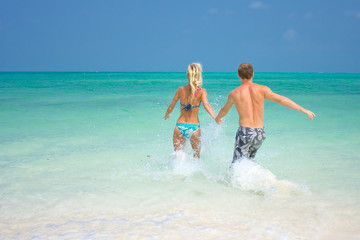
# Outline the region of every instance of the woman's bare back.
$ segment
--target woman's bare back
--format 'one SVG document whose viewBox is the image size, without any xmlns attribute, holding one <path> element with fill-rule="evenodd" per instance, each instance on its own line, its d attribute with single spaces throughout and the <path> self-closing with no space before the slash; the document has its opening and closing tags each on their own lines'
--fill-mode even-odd
<svg viewBox="0 0 360 240">
<path fill-rule="evenodd" d="M 184 105 L 180 105 L 180 115 L 177 121 L 179 124 L 179 122 L 186 123 L 193 123 L 198 124 L 199 122 L 198 114 L 199 112 L 199 107 L 192 107 L 195 106 L 200 106 L 201 102 L 202 93 L 202 89 L 199 89 L 196 95 L 193 99 L 191 110 L 187 110 L 184 106 L 189 104 L 188 100 L 189 96 L 189 88 L 190 90 L 189 84 L 185 86 L 179 87 L 178 91 L 179 95 L 180 103 Z"/>
</svg>

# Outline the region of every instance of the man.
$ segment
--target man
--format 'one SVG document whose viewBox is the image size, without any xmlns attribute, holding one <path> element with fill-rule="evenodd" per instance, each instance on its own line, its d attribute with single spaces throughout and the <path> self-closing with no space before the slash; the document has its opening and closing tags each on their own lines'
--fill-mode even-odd
<svg viewBox="0 0 360 240">
<path fill-rule="evenodd" d="M 311 121 L 315 115 L 313 112 L 303 108 L 291 100 L 285 97 L 271 91 L 269 87 L 253 83 L 252 79 L 254 74 L 252 66 L 248 63 L 242 63 L 238 69 L 238 75 L 241 80 L 241 85 L 228 94 L 228 99 L 226 103 L 221 109 L 215 120 L 219 124 L 232 106 L 234 103 L 239 116 L 239 128 L 236 134 L 235 146 L 232 164 L 242 157 L 250 159 L 254 158 L 257 151 L 260 147 L 265 138 L 265 133 L 263 127 L 263 121 L 264 105 L 265 99 L 276 102 L 285 106 L 286 107 L 299 111 L 307 115 Z"/>
</svg>

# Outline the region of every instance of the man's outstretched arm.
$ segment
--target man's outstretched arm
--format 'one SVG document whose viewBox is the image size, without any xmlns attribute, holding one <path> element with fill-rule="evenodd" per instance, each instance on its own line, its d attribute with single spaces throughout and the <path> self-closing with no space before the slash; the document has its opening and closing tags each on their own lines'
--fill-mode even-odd
<svg viewBox="0 0 360 240">
<path fill-rule="evenodd" d="M 291 109 L 299 111 L 307 115 L 310 120 L 313 120 L 313 117 L 315 117 L 315 114 L 309 110 L 306 109 L 297 104 L 288 98 L 285 97 L 275 93 L 270 90 L 270 88 L 266 87 L 265 88 L 265 98 L 271 101 L 277 102 L 278 103 L 282 105 Z"/>
<path fill-rule="evenodd" d="M 225 105 L 222 107 L 217 116 L 215 119 L 215 120 L 218 124 L 222 123 L 222 122 L 221 118 L 225 116 L 228 112 L 232 106 L 233 104 L 233 97 L 231 93 L 228 95 L 228 99 Z"/>
</svg>

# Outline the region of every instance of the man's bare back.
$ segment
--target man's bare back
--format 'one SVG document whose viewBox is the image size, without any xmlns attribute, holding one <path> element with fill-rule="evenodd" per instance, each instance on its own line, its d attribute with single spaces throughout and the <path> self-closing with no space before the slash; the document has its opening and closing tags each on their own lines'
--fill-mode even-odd
<svg viewBox="0 0 360 240">
<path fill-rule="evenodd" d="M 239 116 L 239 126 L 249 127 L 254 128 L 262 128 L 263 126 L 264 103 L 265 97 L 264 90 L 264 86 L 253 83 L 249 81 L 244 83 L 230 93 L 229 97 L 232 101 L 235 106 Z"/>
<path fill-rule="evenodd" d="M 234 161 L 241 157 L 254 158 L 256 152 L 260 147 L 262 142 L 265 138 L 265 133 L 263 129 L 263 123 L 264 105 L 265 99 L 276 102 L 284 106 L 301 112 L 307 115 L 311 121 L 315 115 L 315 114 L 308 110 L 303 108 L 291 100 L 273 92 L 266 86 L 256 84 L 252 82 L 253 74 L 253 69 L 251 65 L 247 63 L 244 63 L 239 66 L 238 73 L 239 77 L 241 80 L 241 85 L 229 93 L 227 102 L 221 109 L 215 120 L 219 124 L 222 122 L 221 118 L 225 116 L 234 103 L 239 116 L 239 129 L 236 138 L 234 156 L 233 162 Z"/>
</svg>

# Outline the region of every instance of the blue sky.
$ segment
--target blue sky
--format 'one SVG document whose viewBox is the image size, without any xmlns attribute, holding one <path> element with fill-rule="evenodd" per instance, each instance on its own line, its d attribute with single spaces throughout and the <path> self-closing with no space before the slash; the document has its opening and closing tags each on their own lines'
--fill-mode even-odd
<svg viewBox="0 0 360 240">
<path fill-rule="evenodd" d="M 241 62 L 251 62 L 255 71 L 268 72 L 360 72 L 360 0 L 329 1 L 321 0 L 305 0 L 301 1 L 283 0 L 274 1 L 208 0 L 179 1 L 171 0 L 126 0 L 113 1 L 109 0 L 97 1 L 66 0 L 58 1 L 0 0 L 0 71 L 186 71 L 187 65 L 193 62 L 202 62 L 205 71 L 235 71 Z"/>
</svg>

